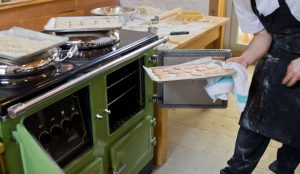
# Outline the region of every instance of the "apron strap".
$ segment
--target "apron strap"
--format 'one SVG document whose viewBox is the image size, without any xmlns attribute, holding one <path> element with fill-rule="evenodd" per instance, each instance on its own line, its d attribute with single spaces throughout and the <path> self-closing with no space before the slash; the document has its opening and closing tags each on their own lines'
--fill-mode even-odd
<svg viewBox="0 0 300 174">
<path fill-rule="evenodd" d="M 278 0 L 280 6 L 284 5 L 285 4 L 285 0 Z"/>
<path fill-rule="evenodd" d="M 260 18 L 260 14 L 257 8 L 256 1 L 255 0 L 251 0 L 251 6 L 253 11 L 256 15 L 257 16 Z"/>
<path fill-rule="evenodd" d="M 251 0 L 251 6 L 254 13 L 259 17 L 261 17 L 262 13 L 261 15 L 257 8 L 257 5 L 255 0 Z M 278 0 L 279 6 L 281 6 L 286 5 L 286 4 L 285 0 Z"/>
</svg>

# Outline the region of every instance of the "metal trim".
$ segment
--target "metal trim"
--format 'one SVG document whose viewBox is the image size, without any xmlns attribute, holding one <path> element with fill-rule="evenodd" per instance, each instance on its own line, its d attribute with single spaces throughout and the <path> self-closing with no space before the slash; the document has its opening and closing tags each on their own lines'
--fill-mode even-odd
<svg viewBox="0 0 300 174">
<path fill-rule="evenodd" d="M 187 57 L 208 56 L 221 56 L 227 59 L 231 58 L 232 56 L 231 50 L 227 49 L 202 49 L 192 50 L 194 49 L 186 50 L 180 50 L 160 49 L 162 50 L 158 50 L 157 57 L 157 65 L 159 66 L 163 66 L 164 58 L 167 57 L 181 57 L 185 56 Z M 157 96 L 156 98 L 158 106 L 164 108 L 215 108 L 226 108 L 227 106 L 227 101 L 218 100 L 216 101 L 221 103 L 219 105 L 205 104 L 201 105 L 187 104 L 164 104 L 163 99 L 164 94 L 163 89 L 163 84 L 157 83 Z"/>
</svg>

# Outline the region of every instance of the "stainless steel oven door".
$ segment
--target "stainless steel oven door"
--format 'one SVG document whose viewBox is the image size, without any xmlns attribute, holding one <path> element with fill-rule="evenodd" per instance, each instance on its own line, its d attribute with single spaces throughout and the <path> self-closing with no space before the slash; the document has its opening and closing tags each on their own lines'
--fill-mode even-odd
<svg viewBox="0 0 300 174">
<path fill-rule="evenodd" d="M 159 106 L 165 108 L 223 108 L 227 107 L 227 101 L 219 100 L 214 102 L 208 95 L 204 88 L 206 84 L 206 80 L 189 80 L 177 81 L 165 83 L 157 83 L 157 95 L 152 98 L 156 99 Z M 205 49 L 203 50 L 170 50 L 159 50 L 157 56 L 157 66 L 175 65 L 195 60 L 200 58 L 209 57 L 214 59 L 223 60 L 227 59 L 231 57 L 231 51 L 229 50 L 218 49 L 214 50 Z"/>
</svg>

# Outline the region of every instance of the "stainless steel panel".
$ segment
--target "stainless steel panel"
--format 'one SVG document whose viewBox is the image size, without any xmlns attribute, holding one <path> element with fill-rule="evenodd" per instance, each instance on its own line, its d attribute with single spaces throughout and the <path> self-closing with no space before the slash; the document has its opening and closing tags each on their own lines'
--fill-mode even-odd
<svg viewBox="0 0 300 174">
<path fill-rule="evenodd" d="M 218 100 L 214 102 L 208 95 L 204 88 L 206 84 L 206 80 L 184 80 L 180 81 L 177 81 L 158 84 L 158 103 L 160 107 L 181 108 L 206 108 L 227 107 L 227 101 Z M 208 57 L 212 57 L 213 59 L 224 60 L 231 57 L 231 50 L 162 50 L 158 52 L 158 66 L 174 65 L 183 63 L 201 58 Z"/>
<path fill-rule="evenodd" d="M 179 81 L 170 83 L 166 83 L 164 84 L 163 93 L 163 103 L 167 105 L 175 104 L 182 105 L 190 106 L 193 105 L 210 105 L 221 104 L 220 101 L 214 103 L 203 88 L 206 84 L 206 80 L 185 80 L 183 81 Z"/>
</svg>

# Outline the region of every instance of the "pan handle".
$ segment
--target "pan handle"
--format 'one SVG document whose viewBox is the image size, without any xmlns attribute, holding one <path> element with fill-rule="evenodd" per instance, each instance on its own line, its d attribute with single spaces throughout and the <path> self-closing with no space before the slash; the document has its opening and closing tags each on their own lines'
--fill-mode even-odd
<svg viewBox="0 0 300 174">
<path fill-rule="evenodd" d="M 99 74 L 103 73 L 103 72 L 131 59 L 136 57 L 153 48 L 169 40 L 169 37 L 165 36 L 154 42 L 138 49 L 123 56 L 106 64 L 95 69 L 71 80 L 41 95 L 34 98 L 23 103 L 18 103 L 14 105 L 10 106 L 7 110 L 9 118 L 15 118 L 17 117 L 29 109 L 33 108 L 33 107 L 42 102 L 58 94 L 63 92 L 80 83 L 85 82 Z"/>
<path fill-rule="evenodd" d="M 78 51 L 78 47 L 77 45 L 73 45 L 68 51 L 64 57 L 62 58 L 61 59 L 59 55 L 61 54 L 56 54 L 58 55 L 54 56 L 54 60 L 57 62 L 61 62 L 68 58 L 70 58 L 74 56 Z"/>
</svg>

